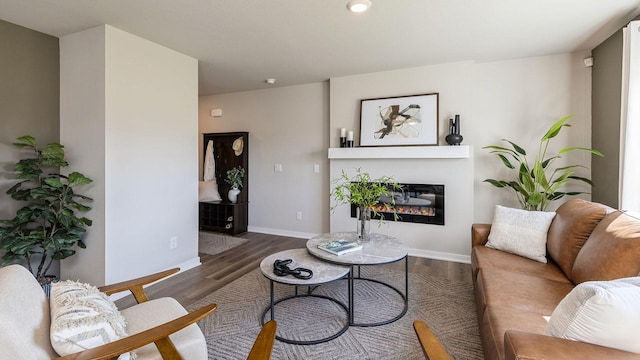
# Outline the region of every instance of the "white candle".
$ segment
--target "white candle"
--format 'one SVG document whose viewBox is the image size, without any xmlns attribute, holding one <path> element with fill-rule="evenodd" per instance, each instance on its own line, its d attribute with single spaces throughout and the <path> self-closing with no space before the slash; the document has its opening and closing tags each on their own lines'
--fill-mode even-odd
<svg viewBox="0 0 640 360">
<path fill-rule="evenodd" d="M 347 140 L 349 141 L 353 141 L 353 131 L 349 131 L 347 136 Z"/>
<path fill-rule="evenodd" d="M 340 131 L 340 137 L 345 137 L 346 135 L 346 128 L 341 128 Z"/>
</svg>

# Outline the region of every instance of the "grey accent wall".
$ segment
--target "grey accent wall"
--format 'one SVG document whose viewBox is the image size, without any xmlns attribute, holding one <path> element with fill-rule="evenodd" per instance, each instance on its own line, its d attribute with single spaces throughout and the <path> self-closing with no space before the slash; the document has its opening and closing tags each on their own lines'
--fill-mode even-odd
<svg viewBox="0 0 640 360">
<path fill-rule="evenodd" d="M 595 185 L 592 194 L 592 200 L 617 208 L 618 204 L 619 174 L 620 118 L 621 84 L 623 41 L 622 30 L 619 30 L 592 51 L 594 62 L 592 70 L 592 147 L 599 150 L 606 156 L 602 157 L 592 156 L 592 179 Z"/>
<path fill-rule="evenodd" d="M 0 215 L 0 219 L 12 218 L 19 205 L 5 193 L 16 182 L 13 173 L 13 164 L 21 157 L 12 144 L 17 137 L 27 134 L 34 135 L 41 144 L 59 141 L 59 43 L 58 38 L 0 20 Z"/>
</svg>

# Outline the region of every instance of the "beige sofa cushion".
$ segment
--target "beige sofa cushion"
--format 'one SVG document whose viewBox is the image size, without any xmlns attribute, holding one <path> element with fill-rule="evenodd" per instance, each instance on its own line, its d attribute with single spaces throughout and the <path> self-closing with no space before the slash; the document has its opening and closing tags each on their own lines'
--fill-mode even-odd
<svg viewBox="0 0 640 360">
<path fill-rule="evenodd" d="M 555 261 L 567 277 L 570 277 L 573 266 L 578 253 L 596 226 L 604 217 L 608 210 L 613 210 L 603 205 L 579 199 L 571 199 L 559 207 L 556 211 L 556 215 L 549 229 L 547 239 L 547 249 L 549 257 Z"/>
<path fill-rule="evenodd" d="M 19 359 L 23 360 L 50 359 L 57 356 L 50 344 L 49 337 L 50 318 L 49 303 L 40 285 L 29 271 L 19 265 L 10 265 L 0 269 L 0 359 Z"/>
<path fill-rule="evenodd" d="M 619 211 L 609 214 L 598 224 L 577 256 L 571 274 L 571 278 L 576 284 L 588 281 L 610 280 L 627 277 L 637 276 L 640 272 L 640 221 Z"/>
<path fill-rule="evenodd" d="M 127 330 L 130 336 L 187 314 L 187 312 L 174 298 L 161 298 L 143 302 L 121 311 L 127 322 Z M 173 342 L 184 359 L 195 360 L 207 360 L 207 349 L 204 336 L 196 324 L 193 324 L 180 331 L 171 335 L 170 338 Z M 137 360 L 143 360 L 152 359 L 157 360 L 161 360 L 161 356 L 154 344 L 151 344 L 136 350 Z"/>
<path fill-rule="evenodd" d="M 488 241 L 485 246 L 525 257 L 539 262 L 546 263 L 546 240 L 549 227 L 555 215 L 555 212 L 529 211 L 505 207 L 496 205 Z"/>
</svg>

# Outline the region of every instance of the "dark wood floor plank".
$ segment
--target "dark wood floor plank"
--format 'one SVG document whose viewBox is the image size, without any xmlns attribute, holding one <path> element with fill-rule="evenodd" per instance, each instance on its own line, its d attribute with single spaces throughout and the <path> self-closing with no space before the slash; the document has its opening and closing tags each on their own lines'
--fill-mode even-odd
<svg viewBox="0 0 640 360">
<path fill-rule="evenodd" d="M 263 258 L 273 253 L 284 250 L 296 248 L 305 248 L 306 240 L 297 238 L 255 233 L 245 233 L 238 236 L 250 241 L 223 253 L 215 255 L 199 254 L 202 265 L 178 274 L 145 289 L 151 298 L 168 297 L 173 297 L 184 306 L 187 307 L 258 267 Z M 471 266 L 467 264 L 409 256 L 408 267 L 410 272 L 446 278 L 458 281 L 471 282 Z M 125 308 L 134 304 L 133 299 L 129 296 L 115 302 L 119 308 Z M 391 268 L 401 270 L 404 266 L 404 261 L 390 265 Z"/>
</svg>

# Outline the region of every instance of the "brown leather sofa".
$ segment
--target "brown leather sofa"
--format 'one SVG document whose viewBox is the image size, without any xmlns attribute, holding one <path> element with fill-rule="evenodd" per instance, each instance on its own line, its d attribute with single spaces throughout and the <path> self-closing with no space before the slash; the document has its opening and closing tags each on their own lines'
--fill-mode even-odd
<svg viewBox="0 0 640 360">
<path fill-rule="evenodd" d="M 640 221 L 621 212 L 600 204 L 579 199 L 572 199 L 560 206 L 547 234 L 547 264 L 483 246 L 487 241 L 491 226 L 487 224 L 472 224 L 472 250 L 471 261 L 479 324 L 486 359 L 640 359 L 640 354 L 633 353 L 580 342 L 542 335 L 547 324 L 544 316 L 550 316 L 558 303 L 579 283 L 594 280 L 609 280 L 640 275 Z"/>
</svg>

